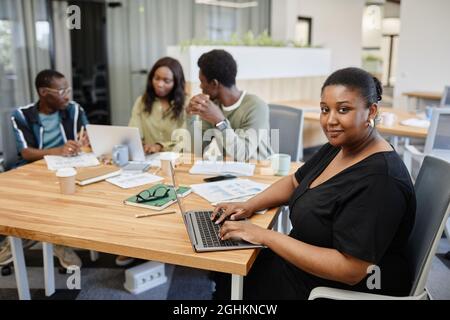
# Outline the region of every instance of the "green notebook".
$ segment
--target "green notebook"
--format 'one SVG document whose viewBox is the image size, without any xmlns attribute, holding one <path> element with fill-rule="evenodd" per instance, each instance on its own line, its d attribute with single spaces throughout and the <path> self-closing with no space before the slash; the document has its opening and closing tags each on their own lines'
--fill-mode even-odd
<svg viewBox="0 0 450 320">
<path fill-rule="evenodd" d="M 139 203 L 137 200 L 137 196 L 135 195 L 125 200 L 124 199 L 124 204 L 134 206 L 145 208 L 152 210 L 158 210 L 156 211 L 162 210 L 166 208 L 177 201 L 172 186 L 164 184 L 157 184 L 146 190 L 153 194 L 155 190 L 163 186 L 169 189 L 168 195 L 166 197 L 154 200 Z M 177 190 L 178 196 L 184 197 L 188 195 L 191 191 L 191 187 L 180 186 Z"/>
</svg>

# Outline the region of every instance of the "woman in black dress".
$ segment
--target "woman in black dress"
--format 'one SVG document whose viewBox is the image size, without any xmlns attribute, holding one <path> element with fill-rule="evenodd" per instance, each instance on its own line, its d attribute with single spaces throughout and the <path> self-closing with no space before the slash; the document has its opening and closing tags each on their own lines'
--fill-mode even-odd
<svg viewBox="0 0 450 320">
<path fill-rule="evenodd" d="M 375 125 L 382 88 L 380 82 L 365 71 L 357 68 L 347 68 L 334 72 L 322 86 L 320 123 L 329 142 L 325 145 L 293 175 L 283 178 L 265 191 L 244 203 L 224 203 L 218 205 L 212 216 L 218 224 L 226 220 L 221 227 L 221 238 L 226 239 L 238 237 L 255 244 L 262 244 L 268 248 L 262 250 L 244 282 L 244 299 L 307 299 L 311 290 L 319 286 L 325 286 L 383 294 L 401 295 L 409 292 L 412 280 L 404 256 L 404 250 L 414 222 L 416 203 L 414 189 L 407 170 L 402 161 L 391 145 L 380 136 Z M 289 235 L 261 228 L 250 223 L 235 220 L 246 218 L 261 209 L 279 206 L 289 204 L 291 221 L 293 228 Z M 216 298 L 229 298 L 229 275 L 215 274 Z M 375 267 L 379 282 L 367 281 Z M 220 208 L 224 213 L 218 218 L 217 212 Z"/>
</svg>

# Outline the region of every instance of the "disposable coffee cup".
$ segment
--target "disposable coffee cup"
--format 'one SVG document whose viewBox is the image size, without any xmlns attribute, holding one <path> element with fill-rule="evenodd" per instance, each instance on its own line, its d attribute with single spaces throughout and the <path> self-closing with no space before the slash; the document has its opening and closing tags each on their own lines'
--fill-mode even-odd
<svg viewBox="0 0 450 320">
<path fill-rule="evenodd" d="M 275 175 L 280 176 L 286 176 L 289 174 L 291 162 L 291 156 L 287 154 L 275 154 L 271 156 L 270 155 L 271 165 L 272 169 Z"/>
<path fill-rule="evenodd" d="M 171 160 L 163 159 L 160 160 L 161 164 L 161 170 L 163 174 L 164 175 L 168 177 L 171 175 L 170 166 Z"/>
<path fill-rule="evenodd" d="M 384 112 L 381 117 L 382 119 L 382 124 L 387 127 L 391 127 L 395 125 L 396 120 L 396 116 L 394 113 L 388 112 Z"/>
<path fill-rule="evenodd" d="M 60 169 L 56 172 L 56 176 L 58 177 L 60 188 L 60 192 L 63 194 L 68 194 L 66 195 L 74 194 L 75 192 L 76 187 L 75 183 L 76 171 L 74 168 L 63 168 L 65 169 Z"/>
<path fill-rule="evenodd" d="M 164 176 L 170 177 L 171 176 L 170 165 L 172 162 L 172 166 L 175 167 L 176 161 L 173 154 L 169 153 L 161 153 L 160 158 L 161 166 L 161 170 Z"/>
</svg>

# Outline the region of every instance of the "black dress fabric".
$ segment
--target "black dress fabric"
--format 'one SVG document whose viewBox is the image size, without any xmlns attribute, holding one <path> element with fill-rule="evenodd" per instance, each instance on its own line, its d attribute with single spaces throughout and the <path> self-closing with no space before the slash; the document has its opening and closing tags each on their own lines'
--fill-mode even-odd
<svg viewBox="0 0 450 320">
<path fill-rule="evenodd" d="M 381 294 L 402 295 L 409 293 L 412 281 L 404 255 L 405 247 L 414 223 L 416 204 L 414 189 L 408 172 L 402 161 L 395 151 L 376 153 L 344 170 L 323 183 L 313 188 L 309 187 L 340 151 L 327 143 L 306 163 L 296 172 L 295 176 L 299 184 L 289 201 L 290 217 L 293 228 L 289 236 L 306 243 L 325 248 L 334 248 L 340 252 L 371 263 L 379 267 L 381 288 L 369 290 L 366 281 L 367 277 L 355 286 L 351 286 L 317 277 L 301 270 L 278 256 L 269 249 L 263 249 L 244 281 L 244 299 L 307 299 L 311 290 L 319 285 Z M 222 286 L 226 286 L 229 281 L 226 276 L 215 276 L 219 295 Z"/>
</svg>

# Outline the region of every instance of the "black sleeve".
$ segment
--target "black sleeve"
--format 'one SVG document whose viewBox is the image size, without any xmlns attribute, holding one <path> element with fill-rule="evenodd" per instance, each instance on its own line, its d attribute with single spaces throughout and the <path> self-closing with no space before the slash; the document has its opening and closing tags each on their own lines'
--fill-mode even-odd
<svg viewBox="0 0 450 320">
<path fill-rule="evenodd" d="M 309 171 L 316 167 L 319 161 L 323 160 L 330 152 L 334 148 L 328 143 L 324 145 L 313 155 L 313 157 L 297 170 L 295 174 L 295 177 L 299 185 L 301 181 Z"/>
<path fill-rule="evenodd" d="M 383 256 L 390 245 L 408 208 L 409 196 L 401 184 L 391 177 L 384 175 L 373 175 L 368 177 L 351 187 L 349 191 L 341 198 L 333 224 L 333 243 L 335 248 L 341 252 L 362 260 L 373 263 L 378 263 Z"/>
</svg>

